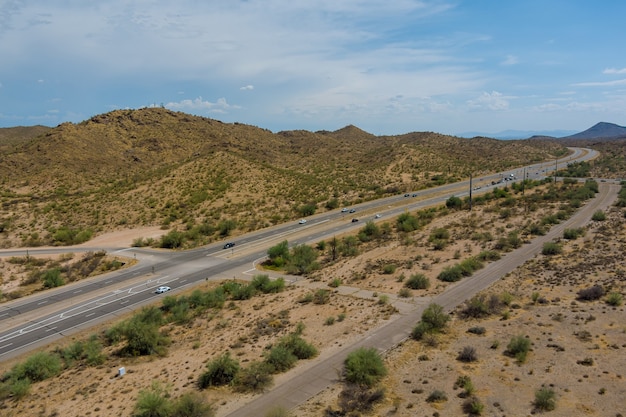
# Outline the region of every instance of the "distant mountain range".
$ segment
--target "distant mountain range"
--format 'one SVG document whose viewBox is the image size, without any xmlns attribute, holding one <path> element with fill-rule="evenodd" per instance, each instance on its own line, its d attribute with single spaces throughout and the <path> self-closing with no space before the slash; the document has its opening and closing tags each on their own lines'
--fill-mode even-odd
<svg viewBox="0 0 626 417">
<path fill-rule="evenodd" d="M 458 136 L 467 138 L 476 137 L 485 137 L 508 140 L 513 139 L 527 139 L 533 137 L 546 137 L 568 139 L 583 139 L 587 140 L 592 139 L 609 139 L 626 138 L 626 127 L 620 126 L 616 124 L 604 122 L 601 122 L 582 132 L 564 130 L 542 131 L 533 131 L 507 130 L 496 133 L 472 132 L 459 133 Z"/>
</svg>

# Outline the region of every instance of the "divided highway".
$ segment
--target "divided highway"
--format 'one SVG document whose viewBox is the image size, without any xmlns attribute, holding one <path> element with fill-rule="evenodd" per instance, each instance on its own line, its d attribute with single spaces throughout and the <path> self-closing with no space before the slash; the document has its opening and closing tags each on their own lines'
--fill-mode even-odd
<svg viewBox="0 0 626 417">
<path fill-rule="evenodd" d="M 355 205 L 356 214 L 331 212 L 309 217 L 306 224 L 289 223 L 253 232 L 237 238 L 235 248 L 222 249 L 222 244 L 209 246 L 184 252 L 173 252 L 132 248 L 118 248 L 107 252 L 112 253 L 126 252 L 126 256 L 136 256 L 140 261 L 137 266 L 0 305 L 0 361 L 53 341 L 117 315 L 124 314 L 146 304 L 154 302 L 156 297 L 163 297 L 154 293 L 155 288 L 161 285 L 169 285 L 174 292 L 209 279 L 220 279 L 232 276 L 232 271 L 240 270 L 265 257 L 269 247 L 285 239 L 292 245 L 314 242 L 362 227 L 359 223 L 351 223 L 350 218 L 355 217 L 364 220 L 372 219 L 375 213 L 381 213 L 381 220 L 392 218 L 407 210 L 414 210 L 443 203 L 452 195 L 462 197 L 469 194 L 470 186 L 484 185 L 473 193 L 487 192 L 490 183 L 514 174 L 520 181 L 524 171 L 529 179 L 538 179 L 550 174 L 559 164 L 594 159 L 598 152 L 589 149 L 571 148 L 573 154 L 559 160 L 536 164 L 501 173 L 481 177 L 470 182 L 466 181 L 411 193 L 414 197 L 395 196 Z M 0 250 L 0 256 L 5 257 L 80 251 L 75 247 L 70 248 Z M 80 248 L 84 251 L 92 250 L 96 251 L 103 248 Z"/>
</svg>

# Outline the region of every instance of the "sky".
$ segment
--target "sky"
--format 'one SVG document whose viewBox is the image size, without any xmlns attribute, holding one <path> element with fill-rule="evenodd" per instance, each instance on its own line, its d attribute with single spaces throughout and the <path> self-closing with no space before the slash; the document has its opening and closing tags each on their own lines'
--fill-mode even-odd
<svg viewBox="0 0 626 417">
<path fill-rule="evenodd" d="M 601 121 L 626 126 L 626 0 L 205 0 L 0 0 L 0 127 L 40 125 L 55 126 L 64 122 L 79 122 L 116 109 L 133 109 L 156 106 L 220 120 L 253 125 L 275 131 L 300 129 L 334 131 L 350 124 L 380 136 L 426 131 L 462 136 L 465 132 L 540 131 L 582 131 Z"/>
</svg>

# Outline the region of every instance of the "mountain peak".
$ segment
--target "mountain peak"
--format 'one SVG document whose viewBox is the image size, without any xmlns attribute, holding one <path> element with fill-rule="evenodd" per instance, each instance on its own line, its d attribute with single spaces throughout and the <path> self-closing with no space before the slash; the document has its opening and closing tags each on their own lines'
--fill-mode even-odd
<svg viewBox="0 0 626 417">
<path fill-rule="evenodd" d="M 611 138 L 626 137 L 626 127 L 620 126 L 616 124 L 605 122 L 599 122 L 590 128 L 582 132 L 572 135 L 564 137 L 570 139 L 606 139 Z"/>
</svg>

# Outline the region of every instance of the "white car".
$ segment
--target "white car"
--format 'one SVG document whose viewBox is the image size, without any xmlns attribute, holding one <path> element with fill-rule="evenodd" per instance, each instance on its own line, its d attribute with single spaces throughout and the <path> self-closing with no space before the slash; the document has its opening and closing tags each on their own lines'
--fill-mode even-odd
<svg viewBox="0 0 626 417">
<path fill-rule="evenodd" d="M 170 291 L 171 288 L 167 286 L 159 286 L 155 291 L 156 294 L 161 294 Z"/>
<path fill-rule="evenodd" d="M 341 212 L 343 213 L 348 212 L 348 208 L 342 208 Z"/>
<path fill-rule="evenodd" d="M 376 219 L 381 218 L 381 215 L 379 214 L 377 214 L 374 216 Z"/>
<path fill-rule="evenodd" d="M 305 224 L 306 222 L 306 220 L 305 219 L 301 219 L 299 222 L 299 224 Z"/>
</svg>

